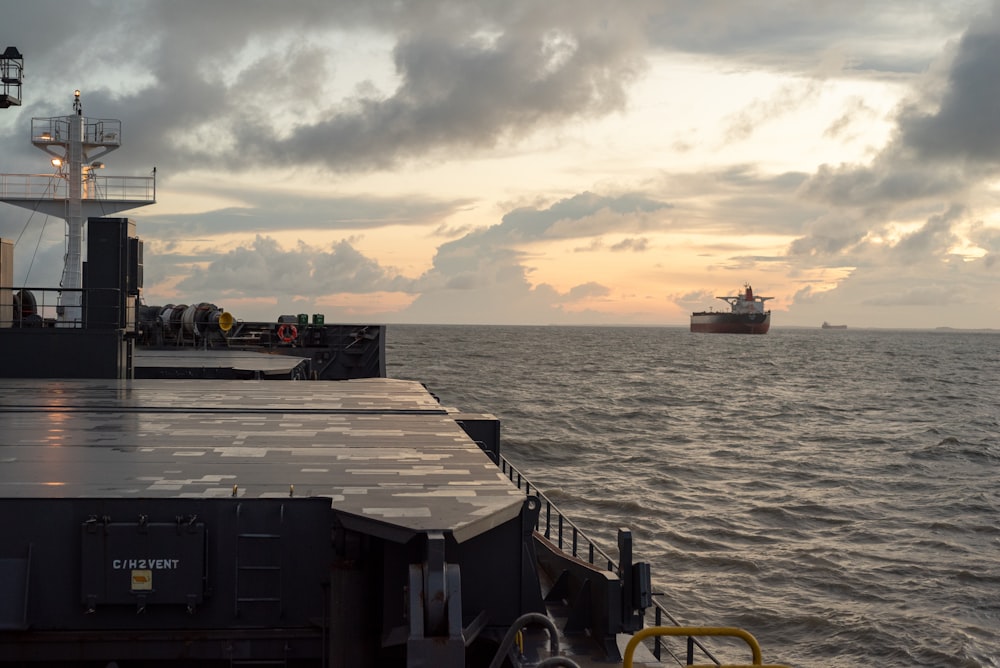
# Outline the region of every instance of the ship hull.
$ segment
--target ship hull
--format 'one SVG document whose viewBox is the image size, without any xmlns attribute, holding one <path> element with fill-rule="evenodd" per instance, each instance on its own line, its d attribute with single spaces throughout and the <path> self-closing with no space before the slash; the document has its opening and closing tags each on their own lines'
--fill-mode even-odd
<svg viewBox="0 0 1000 668">
<path fill-rule="evenodd" d="M 765 334 L 769 331 L 770 323 L 770 312 L 764 313 L 741 314 L 708 312 L 692 313 L 690 328 L 690 332 L 706 333 Z"/>
</svg>

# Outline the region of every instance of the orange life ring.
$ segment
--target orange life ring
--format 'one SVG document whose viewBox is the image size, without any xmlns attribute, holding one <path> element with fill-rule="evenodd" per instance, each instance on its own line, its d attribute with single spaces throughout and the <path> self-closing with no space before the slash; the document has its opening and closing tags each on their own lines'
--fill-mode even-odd
<svg viewBox="0 0 1000 668">
<path fill-rule="evenodd" d="M 281 324 L 277 331 L 278 338 L 284 343 L 290 343 L 297 339 L 298 332 L 295 325 L 285 324 Z"/>
</svg>

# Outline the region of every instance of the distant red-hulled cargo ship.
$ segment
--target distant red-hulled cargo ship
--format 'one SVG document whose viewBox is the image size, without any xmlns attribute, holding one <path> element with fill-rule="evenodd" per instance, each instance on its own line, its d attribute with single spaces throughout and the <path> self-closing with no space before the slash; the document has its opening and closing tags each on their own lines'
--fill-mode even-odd
<svg viewBox="0 0 1000 668">
<path fill-rule="evenodd" d="M 743 293 L 733 296 L 720 296 L 716 298 L 726 301 L 731 307 L 730 312 L 705 311 L 691 313 L 690 332 L 715 333 L 762 334 L 768 333 L 770 325 L 770 310 L 764 311 L 764 302 L 772 297 L 754 296 L 751 285 L 745 284 Z"/>
</svg>

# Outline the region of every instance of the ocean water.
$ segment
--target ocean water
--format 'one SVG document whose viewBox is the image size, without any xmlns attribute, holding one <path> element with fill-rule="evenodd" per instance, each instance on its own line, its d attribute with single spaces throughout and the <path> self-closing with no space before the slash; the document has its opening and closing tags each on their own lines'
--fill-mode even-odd
<svg viewBox="0 0 1000 668">
<path fill-rule="evenodd" d="M 740 626 L 754 634 L 764 650 L 764 661 L 799 666 L 1000 666 L 1000 332 L 773 329 L 767 336 L 696 335 L 680 328 L 416 326 L 389 326 L 387 342 L 388 376 L 422 380 L 445 404 L 500 417 L 504 454 L 578 524 L 614 555 L 617 527 L 631 527 L 638 559 L 651 562 L 655 590 L 664 593 L 667 606 L 684 624 Z M 745 646 L 732 657 L 723 646 L 722 659 L 748 662 Z"/>
</svg>

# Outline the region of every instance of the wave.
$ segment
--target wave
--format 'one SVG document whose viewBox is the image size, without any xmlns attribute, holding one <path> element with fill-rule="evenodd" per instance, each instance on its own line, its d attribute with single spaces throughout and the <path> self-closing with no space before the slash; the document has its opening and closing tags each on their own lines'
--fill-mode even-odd
<svg viewBox="0 0 1000 668">
<path fill-rule="evenodd" d="M 1000 534 L 998 494 L 1000 371 L 997 337 L 956 332 L 858 331 L 835 340 L 810 330 L 775 329 L 763 338 L 694 337 L 681 328 L 536 328 L 415 326 L 390 329 L 390 366 L 426 383 L 446 404 L 501 417 L 504 453 L 566 513 L 612 550 L 618 526 L 634 527 L 637 558 L 651 562 L 653 575 L 681 619 L 746 626 L 762 643 L 767 661 L 808 666 L 998 666 L 1000 578 L 995 558 Z M 732 660 L 746 661 L 745 647 Z"/>
</svg>

